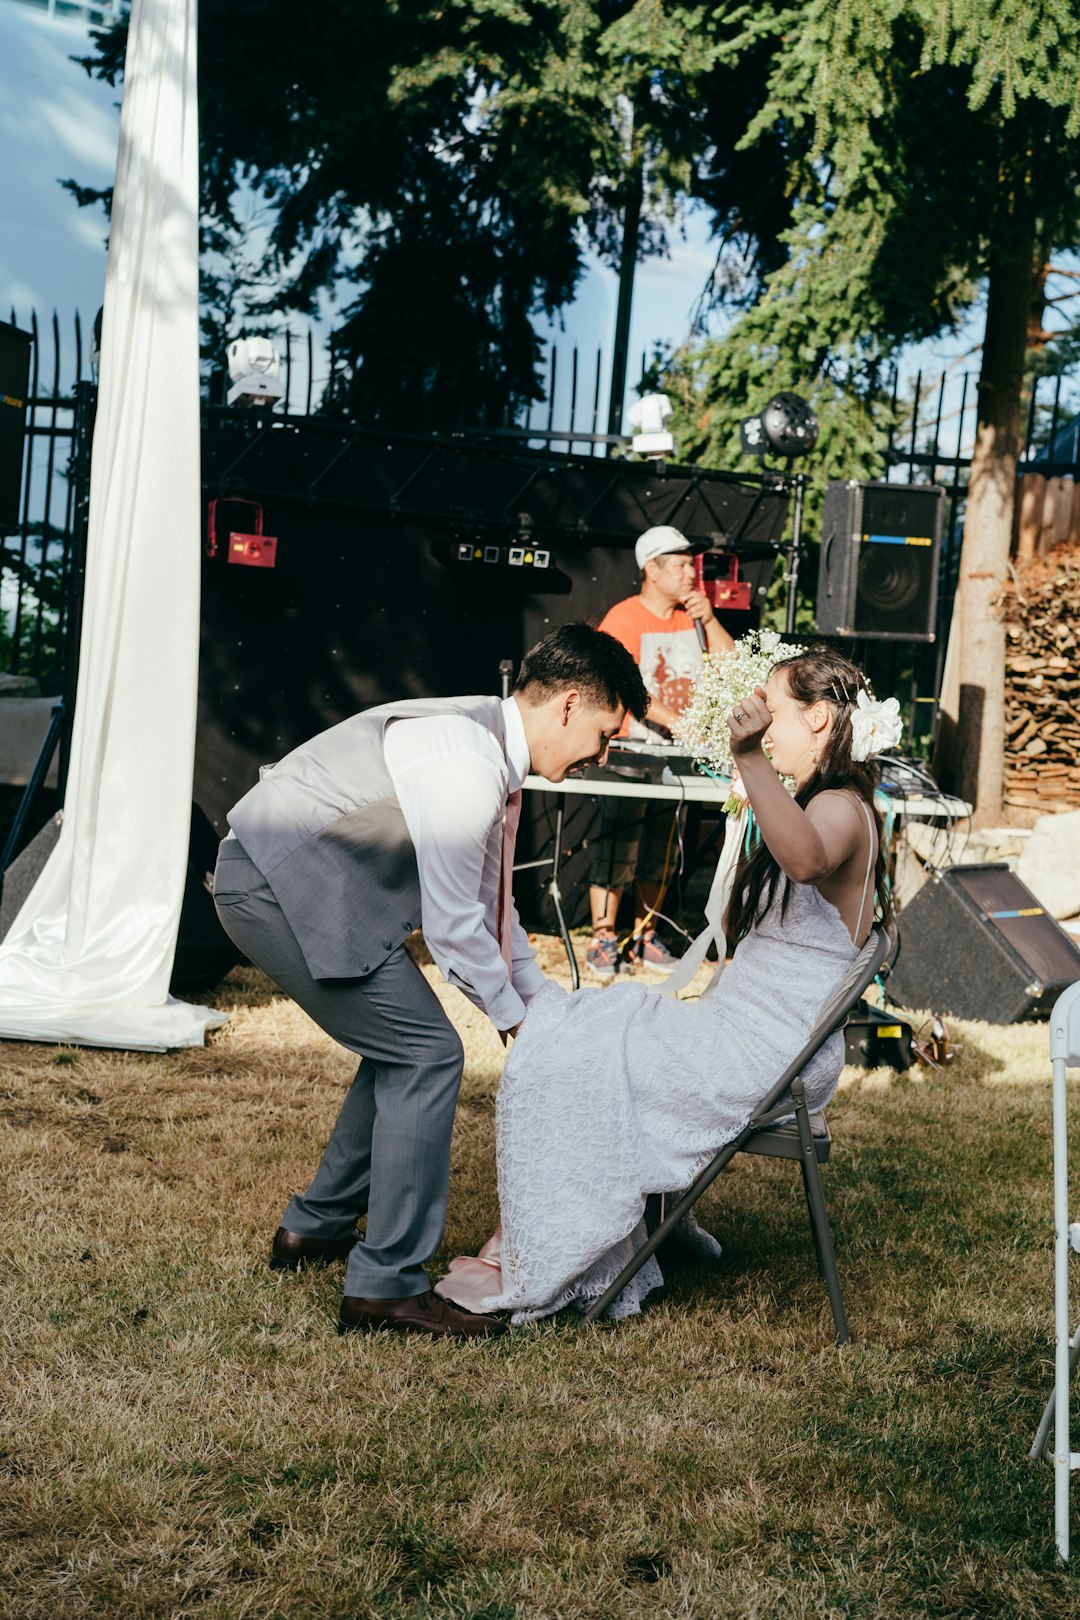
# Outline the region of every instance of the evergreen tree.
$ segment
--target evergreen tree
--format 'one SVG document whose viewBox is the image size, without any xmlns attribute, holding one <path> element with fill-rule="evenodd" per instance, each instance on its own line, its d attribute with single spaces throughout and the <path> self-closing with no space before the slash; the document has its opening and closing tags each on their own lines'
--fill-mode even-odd
<svg viewBox="0 0 1080 1620">
<path fill-rule="evenodd" d="M 794 387 L 814 400 L 824 427 L 822 462 L 830 475 L 873 474 L 881 445 L 880 361 L 895 346 L 952 328 L 979 291 L 985 291 L 986 311 L 974 460 L 969 481 L 960 579 L 944 699 L 941 762 L 985 822 L 999 817 L 1003 790 L 1004 635 L 995 602 L 1007 569 L 1012 527 L 1025 344 L 1051 251 L 1074 245 L 1080 230 L 1080 18 L 1066 0 L 852 0 L 811 0 L 807 5 L 747 8 L 731 54 L 771 43 L 767 102 L 743 138 L 746 145 L 783 135 L 791 162 L 792 223 L 782 237 L 788 257 L 768 279 L 762 296 L 725 338 L 679 358 L 674 375 L 684 403 L 682 431 L 692 451 L 731 466 L 737 421 L 779 387 Z"/>
<path fill-rule="evenodd" d="M 265 287 L 275 287 L 277 310 L 308 311 L 335 281 L 350 289 L 333 398 L 353 417 L 404 426 L 442 426 L 512 415 L 537 393 L 538 347 L 530 317 L 558 312 L 572 297 L 589 246 L 618 263 L 627 207 L 642 205 L 643 227 L 633 235 L 639 256 L 661 252 L 679 196 L 693 189 L 703 112 L 702 83 L 716 65 L 720 45 L 709 9 L 677 0 L 387 0 L 380 6 L 333 0 L 306 14 L 284 0 L 204 0 L 200 8 L 200 135 L 209 340 L 219 346 L 265 308 Z M 123 23 L 98 33 L 88 70 L 115 83 L 123 75 Z M 237 213 L 237 185 L 264 198 L 273 221 L 264 243 Z"/>
</svg>

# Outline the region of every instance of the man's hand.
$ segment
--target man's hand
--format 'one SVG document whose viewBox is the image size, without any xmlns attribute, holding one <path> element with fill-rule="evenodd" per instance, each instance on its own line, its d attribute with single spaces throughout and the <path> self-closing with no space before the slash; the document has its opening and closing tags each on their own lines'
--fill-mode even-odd
<svg viewBox="0 0 1080 1620">
<path fill-rule="evenodd" d="M 747 756 L 755 753 L 760 749 L 763 738 L 771 723 L 772 716 L 767 706 L 765 690 L 759 685 L 749 697 L 742 699 L 728 720 L 731 737 L 731 750 L 734 757 Z"/>
<path fill-rule="evenodd" d="M 678 712 L 654 697 L 650 699 L 645 719 L 647 726 L 669 735 L 678 718 Z"/>
<path fill-rule="evenodd" d="M 694 589 L 685 594 L 683 605 L 690 617 L 701 622 L 704 627 L 710 624 L 715 618 L 713 606 L 707 595 L 702 591 Z"/>
<path fill-rule="evenodd" d="M 506 1046 L 509 1040 L 516 1037 L 521 1027 L 523 1020 L 508 1030 L 499 1032 L 501 1043 Z"/>
<path fill-rule="evenodd" d="M 734 644 L 733 638 L 720 622 L 716 615 L 710 600 L 704 592 L 694 589 L 687 593 L 683 605 L 689 616 L 701 624 L 706 636 L 707 649 L 710 653 L 721 654 L 731 649 Z"/>
</svg>

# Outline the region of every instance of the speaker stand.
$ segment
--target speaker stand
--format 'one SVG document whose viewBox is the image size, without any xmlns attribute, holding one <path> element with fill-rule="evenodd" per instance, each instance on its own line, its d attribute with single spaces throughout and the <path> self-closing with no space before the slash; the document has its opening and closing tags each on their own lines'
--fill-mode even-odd
<svg viewBox="0 0 1080 1620">
<path fill-rule="evenodd" d="M 64 714 L 64 704 L 61 699 L 52 705 L 50 724 L 36 762 L 26 786 L 0 859 L 0 891 L 2 891 L 3 874 L 12 862 L 27 821 L 50 766 L 62 730 Z"/>
<path fill-rule="evenodd" d="M 792 539 L 787 551 L 785 581 L 787 585 L 785 632 L 789 635 L 794 634 L 796 626 L 797 585 L 801 556 L 801 536 L 803 501 L 807 478 L 805 474 L 799 473 L 789 477 L 795 496 Z"/>
</svg>

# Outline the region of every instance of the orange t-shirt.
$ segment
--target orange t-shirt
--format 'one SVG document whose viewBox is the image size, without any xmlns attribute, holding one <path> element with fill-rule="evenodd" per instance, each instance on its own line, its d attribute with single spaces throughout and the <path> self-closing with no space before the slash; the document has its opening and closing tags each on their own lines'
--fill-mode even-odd
<svg viewBox="0 0 1080 1620">
<path fill-rule="evenodd" d="M 693 619 L 683 608 L 677 608 L 666 618 L 657 617 L 635 596 L 615 604 L 601 621 L 599 628 L 611 634 L 625 646 L 639 665 L 644 683 L 650 696 L 680 713 L 688 703 L 692 684 L 702 666 L 702 656 Z M 656 734 L 629 718 L 621 733 L 644 737 Z"/>
</svg>

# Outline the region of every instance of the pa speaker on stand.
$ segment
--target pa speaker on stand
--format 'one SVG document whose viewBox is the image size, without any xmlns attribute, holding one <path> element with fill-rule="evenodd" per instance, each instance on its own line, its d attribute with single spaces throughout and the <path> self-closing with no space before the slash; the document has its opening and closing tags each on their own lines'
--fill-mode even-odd
<svg viewBox="0 0 1080 1620">
<path fill-rule="evenodd" d="M 893 484 L 885 482 L 829 481 L 823 511 L 816 622 L 818 633 L 838 637 L 931 642 L 936 638 L 937 591 L 944 489 L 938 486 Z"/>
</svg>

